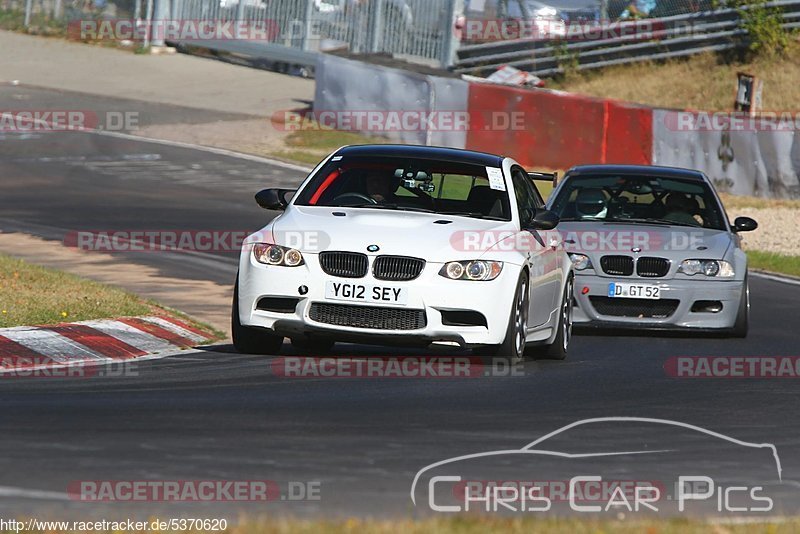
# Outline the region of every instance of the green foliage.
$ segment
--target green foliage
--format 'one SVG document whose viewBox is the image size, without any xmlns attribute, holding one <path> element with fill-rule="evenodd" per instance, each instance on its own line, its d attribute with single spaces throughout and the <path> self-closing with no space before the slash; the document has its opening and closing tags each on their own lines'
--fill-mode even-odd
<svg viewBox="0 0 800 534">
<path fill-rule="evenodd" d="M 728 4 L 736 8 L 741 20 L 740 27 L 748 32 L 749 42 L 749 50 L 756 55 L 762 55 L 771 56 L 783 54 L 789 48 L 791 33 L 782 27 L 783 14 L 780 8 L 766 6 L 767 0 L 734 0 Z"/>
<path fill-rule="evenodd" d="M 561 40 L 553 42 L 553 48 L 554 56 L 556 57 L 558 65 L 562 70 L 562 74 L 565 79 L 575 75 L 579 72 L 579 61 L 577 53 L 570 53 L 567 47 L 567 41 L 559 41 Z"/>
</svg>

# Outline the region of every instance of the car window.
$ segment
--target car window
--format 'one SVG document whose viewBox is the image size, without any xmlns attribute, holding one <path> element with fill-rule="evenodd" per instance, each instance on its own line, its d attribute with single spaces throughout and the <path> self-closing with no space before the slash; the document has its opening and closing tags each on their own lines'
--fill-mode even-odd
<svg viewBox="0 0 800 534">
<path fill-rule="evenodd" d="M 723 230 L 726 228 L 722 209 L 708 184 L 698 180 L 649 176 L 627 175 L 618 176 L 606 175 L 580 175 L 565 178 L 564 183 L 551 203 L 551 209 L 563 220 L 601 220 L 605 221 L 630 220 Z"/>
<path fill-rule="evenodd" d="M 537 196 L 535 192 L 528 176 L 521 168 L 515 167 L 512 171 L 512 177 L 518 209 L 521 217 L 526 209 L 533 213 L 539 206 L 537 203 Z"/>
<path fill-rule="evenodd" d="M 505 189 L 489 182 L 487 167 L 459 162 L 404 158 L 359 156 L 347 158 L 334 158 L 319 170 L 297 196 L 296 205 L 315 206 L 330 206 L 423 211 L 453 215 L 509 221 L 511 217 L 509 194 Z"/>
</svg>

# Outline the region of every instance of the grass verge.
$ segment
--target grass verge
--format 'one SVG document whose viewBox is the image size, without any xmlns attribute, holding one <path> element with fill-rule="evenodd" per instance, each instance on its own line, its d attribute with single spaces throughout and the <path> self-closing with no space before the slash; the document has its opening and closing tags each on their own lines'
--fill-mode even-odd
<svg viewBox="0 0 800 534">
<path fill-rule="evenodd" d="M 800 200 L 778 199 L 772 199 L 748 196 L 738 196 L 727 193 L 721 193 L 720 196 L 726 210 L 732 209 L 747 208 L 763 209 L 780 208 L 800 209 Z"/>
<path fill-rule="evenodd" d="M 139 297 L 126 291 L 60 271 L 35 265 L 0 253 L 0 328 L 18 326 L 39 325 L 128 316 L 151 315 L 172 315 L 189 322 L 206 332 L 211 339 L 225 339 L 225 334 L 189 318 L 180 313 Z"/>
<path fill-rule="evenodd" d="M 326 156 L 335 150 L 345 145 L 380 144 L 389 143 L 385 139 L 377 137 L 368 137 L 357 133 L 320 128 L 314 124 L 309 124 L 308 128 L 294 131 L 287 135 L 284 142 L 285 148 L 270 154 L 278 158 L 311 165 L 316 165 Z"/>
<path fill-rule="evenodd" d="M 41 13 L 33 13 L 28 28 L 25 27 L 24 22 L 25 15 L 23 9 L 0 9 L 0 29 L 50 37 L 65 37 L 67 33 L 67 24 L 62 20 L 55 20 Z"/>
<path fill-rule="evenodd" d="M 559 80 L 548 80 L 548 88 L 556 89 L 599 97 L 623 100 L 654 106 L 683 109 L 731 110 L 735 95 L 736 73 L 740 71 L 748 72 L 760 77 L 764 82 L 763 110 L 795 110 L 800 99 L 800 63 L 795 59 L 800 51 L 800 44 L 793 42 L 785 57 L 758 57 L 748 60 L 710 53 L 694 56 L 688 59 L 674 60 L 661 63 L 641 63 L 571 74 Z"/>
<path fill-rule="evenodd" d="M 749 268 L 767 271 L 796 277 L 800 277 L 800 256 L 792 256 L 769 252 L 753 250 L 747 250 Z"/>
</svg>

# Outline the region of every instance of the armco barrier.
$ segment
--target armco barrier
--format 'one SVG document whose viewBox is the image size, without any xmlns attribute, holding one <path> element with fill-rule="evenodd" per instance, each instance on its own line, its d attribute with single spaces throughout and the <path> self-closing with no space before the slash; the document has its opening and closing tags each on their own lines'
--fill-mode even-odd
<svg viewBox="0 0 800 534">
<path fill-rule="evenodd" d="M 632 107 L 620 103 L 550 91 L 523 89 L 489 84 L 473 83 L 469 89 L 469 111 L 473 126 L 467 134 L 467 148 L 510 155 L 526 166 L 562 169 L 580 163 L 649 163 L 652 151 L 651 109 Z M 489 118 L 499 111 L 507 115 L 520 114 L 522 128 L 494 129 L 479 118 Z"/>
<path fill-rule="evenodd" d="M 653 133 L 652 120 L 652 108 L 636 106 L 614 101 L 605 101 L 605 133 L 602 162 L 618 164 L 650 164 L 652 160 Z"/>
</svg>

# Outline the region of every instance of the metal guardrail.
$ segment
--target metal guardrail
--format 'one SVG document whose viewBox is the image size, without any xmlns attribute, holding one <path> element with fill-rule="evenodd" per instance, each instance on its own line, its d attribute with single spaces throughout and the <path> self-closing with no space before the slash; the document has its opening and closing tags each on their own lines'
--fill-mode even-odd
<svg viewBox="0 0 800 534">
<path fill-rule="evenodd" d="M 170 13 L 172 20 L 235 21 L 246 24 L 267 24 L 276 34 L 270 42 L 231 40 L 224 42 L 202 41 L 178 41 L 170 44 L 193 46 L 245 55 L 274 62 L 298 66 L 313 67 L 318 52 L 331 49 L 344 50 L 351 54 L 389 53 L 399 58 L 415 62 L 450 65 L 454 57 L 453 30 L 457 6 L 455 0 L 372 0 L 368 2 L 351 0 L 156 0 L 170 3 Z"/>
<path fill-rule="evenodd" d="M 741 28 L 740 14 L 736 9 L 727 8 L 718 10 L 654 19 L 646 19 L 593 28 L 595 34 L 605 31 L 605 35 L 614 32 L 612 37 L 593 39 L 589 37 L 577 42 L 566 40 L 519 39 L 464 46 L 459 49 L 454 71 L 467 74 L 486 75 L 506 64 L 545 77 L 564 72 L 563 62 L 573 62 L 578 70 L 593 69 L 616 65 L 686 56 L 708 51 L 720 51 L 741 47 L 747 45 L 747 32 Z M 800 0 L 780 0 L 767 3 L 765 7 L 778 8 L 783 12 L 783 27 L 787 29 L 800 29 Z"/>
</svg>

